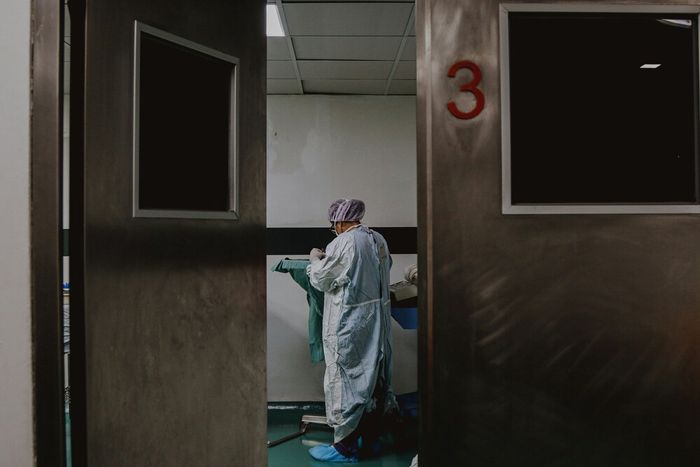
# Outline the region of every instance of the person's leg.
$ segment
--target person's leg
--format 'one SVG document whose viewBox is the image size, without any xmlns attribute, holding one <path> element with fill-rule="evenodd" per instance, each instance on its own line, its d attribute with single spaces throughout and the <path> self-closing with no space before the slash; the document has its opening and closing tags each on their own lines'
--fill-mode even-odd
<svg viewBox="0 0 700 467">
<path fill-rule="evenodd" d="M 361 433 L 359 427 L 357 429 L 340 441 L 330 445 L 317 446 L 310 449 L 309 453 L 311 457 L 317 460 L 327 462 L 358 462 L 360 447 L 359 440 Z"/>
<path fill-rule="evenodd" d="M 375 444 L 379 439 L 383 430 L 384 399 L 378 395 L 378 391 L 376 387 L 373 396 L 375 403 L 374 411 L 365 411 L 359 421 L 358 426 L 351 434 L 339 442 L 334 444 L 337 450 L 345 455 L 357 455 L 360 450 L 360 445 L 359 440 L 362 439 L 362 451 L 373 450 Z"/>
<path fill-rule="evenodd" d="M 377 424 L 376 420 L 377 409 L 376 411 L 363 413 L 357 428 L 349 435 L 340 441 L 333 444 L 332 447 L 335 448 L 338 453 L 348 458 L 357 458 L 360 451 L 360 437 L 363 437 L 363 447 L 366 446 L 365 434 L 366 432 L 372 434 L 378 430 L 373 426 Z"/>
<path fill-rule="evenodd" d="M 342 440 L 333 444 L 337 451 L 346 457 L 357 457 L 359 450 L 359 445 L 358 440 L 361 435 L 361 431 L 359 427 L 355 431 L 348 436 Z M 362 421 L 366 417 L 363 414 Z"/>
<path fill-rule="evenodd" d="M 361 420 L 357 430 L 362 440 L 362 446 L 360 452 L 360 457 L 371 457 L 377 455 L 381 449 L 380 440 L 383 430 L 383 404 L 378 400 L 375 409 L 370 412 L 365 412 Z"/>
<path fill-rule="evenodd" d="M 361 457 L 373 457 L 381 452 L 380 440 L 383 430 L 384 413 L 385 405 L 383 397 L 378 397 L 376 389 L 374 396 L 376 402 L 374 410 L 370 412 L 364 412 L 356 429 L 349 435 L 342 440 L 329 446 L 319 446 L 312 448 L 309 452 L 314 459 L 332 462 L 355 462 Z"/>
</svg>

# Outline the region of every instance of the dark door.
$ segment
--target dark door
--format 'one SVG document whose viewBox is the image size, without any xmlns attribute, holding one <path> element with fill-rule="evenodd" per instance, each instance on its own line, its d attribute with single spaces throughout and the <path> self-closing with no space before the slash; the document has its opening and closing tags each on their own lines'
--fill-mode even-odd
<svg viewBox="0 0 700 467">
<path fill-rule="evenodd" d="M 508 164 L 503 151 L 510 151 L 512 164 L 529 164 L 537 151 L 515 153 L 519 118 L 540 124 L 543 146 L 562 135 L 542 117 L 549 114 L 536 90 L 517 81 L 530 72 L 542 79 L 545 94 L 563 103 L 557 118 L 585 133 L 584 144 L 600 140 L 600 153 L 611 144 L 606 135 L 623 135 L 593 121 L 585 128 L 571 121 L 584 110 L 572 103 L 586 91 L 575 85 L 565 92 L 556 90 L 568 84 L 544 70 L 547 61 L 528 60 L 518 77 L 516 62 L 535 50 L 509 32 L 519 27 L 507 11 L 534 7 L 487 0 L 421 0 L 417 7 L 419 210 L 419 248 L 422 309 L 420 318 L 421 380 L 421 465 L 485 467 L 694 467 L 699 465 L 700 427 L 700 251 L 698 247 L 700 219 L 697 215 L 585 214 L 507 215 Z M 613 11 L 642 16 L 655 11 L 673 18 L 673 1 L 661 0 L 649 9 L 640 2 L 595 2 L 609 22 Z M 606 114 L 629 111 L 625 95 L 633 80 L 615 88 L 609 84 L 625 73 L 604 65 L 606 89 L 614 90 L 617 100 L 601 98 L 594 104 Z M 547 44 L 558 44 L 564 51 L 555 66 L 564 71 L 566 59 L 590 64 L 562 38 L 531 27 L 527 39 L 545 34 Z M 538 11 L 519 18 L 542 20 L 545 10 L 580 9 L 578 18 L 594 18 L 589 8 L 573 0 L 537 7 Z M 578 138 L 569 137 L 560 154 L 570 176 L 584 181 L 585 168 L 573 161 Z M 484 111 L 472 119 L 456 118 L 444 104 L 452 99 L 465 112 L 473 110 L 476 95 L 484 95 Z M 468 69 L 449 79 L 448 70 L 467 59 L 481 69 L 481 83 Z M 600 66 L 605 47 L 593 47 L 592 40 L 601 40 L 603 29 L 588 25 L 592 37 L 584 46 L 597 51 L 596 66 Z M 664 48 L 658 41 L 657 51 L 686 59 L 692 47 Z M 573 30 L 558 12 L 547 24 L 568 35 Z M 516 109 L 516 92 L 537 99 L 537 107 Z M 642 171 L 631 165 L 618 186 L 627 187 Z M 681 40 L 698 35 L 686 26 L 670 30 Z M 664 160 L 632 152 L 636 166 Z M 629 22 L 636 25 L 639 18 L 666 27 L 663 17 L 638 16 Z M 697 134 L 697 121 L 680 112 L 680 120 Z M 633 144 L 654 140 L 640 130 Z M 632 46 L 619 60 L 635 60 Z M 610 28 L 611 34 L 627 34 L 628 28 Z M 598 179 L 588 178 L 597 191 L 603 186 Z M 479 90 L 465 98 L 461 89 Z M 513 104 L 509 115 L 500 102 Z M 672 106 L 673 100 L 665 96 L 658 100 Z M 607 161 L 602 171 L 608 173 L 613 161 Z M 610 50 L 620 44 L 608 38 Z M 499 80 L 510 75 L 509 86 Z M 550 171 L 550 179 L 564 180 Z M 641 61 L 634 69 L 644 73 Z M 664 120 L 677 117 L 670 111 Z"/>
<path fill-rule="evenodd" d="M 82 388 L 73 388 L 75 464 L 97 467 L 127 466 L 266 466 L 265 275 L 264 237 L 265 219 L 265 3 L 260 1 L 202 0 L 88 0 L 85 11 L 84 124 L 84 156 L 73 193 L 83 190 L 72 215 L 73 230 L 72 269 L 74 304 L 74 337 L 84 331 L 84 339 L 74 339 L 72 353 L 84 355 L 84 368 L 74 363 L 75 381 L 83 380 Z M 134 49 L 135 21 L 236 59 L 238 107 L 237 219 L 205 215 L 198 219 L 134 216 L 134 86 Z M 177 141 L 192 148 L 191 160 L 177 159 L 174 164 L 190 164 L 193 179 L 214 145 L 202 140 L 201 151 L 187 139 L 190 132 L 202 135 L 210 128 L 183 128 L 182 124 L 160 134 L 162 147 L 150 140 L 150 151 L 178 149 Z M 164 79 L 174 102 L 197 103 L 191 92 L 210 92 L 201 76 L 190 86 L 176 86 Z M 180 71 L 158 47 L 148 60 L 159 57 L 165 70 L 178 80 Z M 173 174 L 166 170 L 169 154 L 160 154 L 165 174 L 160 182 L 151 170 L 150 183 L 162 183 L 166 190 Z M 195 123 L 212 115 L 182 115 Z M 180 70 L 197 78 L 192 69 Z M 207 59 L 196 55 L 190 63 Z M 226 109 L 215 109 L 226 119 Z M 221 128 L 228 123 L 213 121 Z"/>
</svg>

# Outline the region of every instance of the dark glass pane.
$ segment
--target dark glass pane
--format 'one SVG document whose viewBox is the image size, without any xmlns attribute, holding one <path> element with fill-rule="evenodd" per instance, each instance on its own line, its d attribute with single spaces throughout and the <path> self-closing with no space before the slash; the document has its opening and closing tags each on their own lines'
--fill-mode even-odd
<svg viewBox="0 0 700 467">
<path fill-rule="evenodd" d="M 696 84 L 695 19 L 691 26 L 659 20 L 671 18 L 688 21 L 691 17 L 641 14 L 568 14 L 510 13 L 509 18 L 510 51 L 512 203 L 696 203 L 696 153 L 695 88 Z M 642 69 L 644 64 L 661 64 L 657 69 Z"/>
<path fill-rule="evenodd" d="M 140 84 L 139 201 L 140 209 L 162 210 L 229 211 L 229 160 L 231 79 L 234 65 L 230 63 L 147 34 L 141 34 Z"/>
</svg>

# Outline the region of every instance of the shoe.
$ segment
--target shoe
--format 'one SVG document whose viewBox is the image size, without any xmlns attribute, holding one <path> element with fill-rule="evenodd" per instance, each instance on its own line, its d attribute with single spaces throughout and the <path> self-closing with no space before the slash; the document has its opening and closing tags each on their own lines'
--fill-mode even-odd
<svg viewBox="0 0 700 467">
<path fill-rule="evenodd" d="M 309 450 L 309 454 L 313 459 L 324 462 L 343 463 L 357 463 L 359 459 L 355 456 L 351 457 L 346 457 L 339 452 L 331 445 L 323 445 L 319 446 L 315 446 Z"/>
</svg>

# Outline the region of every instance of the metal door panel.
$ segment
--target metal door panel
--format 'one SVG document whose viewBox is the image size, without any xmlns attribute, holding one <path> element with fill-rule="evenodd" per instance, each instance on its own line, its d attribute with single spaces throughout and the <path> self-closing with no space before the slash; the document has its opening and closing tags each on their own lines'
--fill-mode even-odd
<svg viewBox="0 0 700 467">
<path fill-rule="evenodd" d="M 499 57 L 499 2 L 488 0 L 419 0 L 417 11 L 418 72 L 419 252 L 421 275 L 420 385 L 422 409 L 421 464 L 432 466 L 698 466 L 700 402 L 700 251 L 700 217 L 687 215 L 503 216 L 501 212 Z M 449 68 L 459 60 L 470 60 L 481 66 L 486 107 L 480 116 L 472 120 L 456 120 L 445 105 L 458 95 L 459 82 L 446 76 Z M 581 69 L 593 71 L 595 64 L 585 64 Z"/>
<path fill-rule="evenodd" d="M 127 0 L 123 1 L 91 0 L 87 2 L 85 36 L 85 126 L 83 255 L 85 344 L 85 439 L 88 466 L 266 466 L 266 384 L 265 361 L 266 338 L 264 229 L 265 225 L 265 63 L 264 2 L 240 2 L 225 0 Z M 133 40 L 135 19 L 139 21 L 239 58 L 240 114 L 239 168 L 240 198 L 238 221 L 132 218 L 132 152 Z"/>
</svg>

